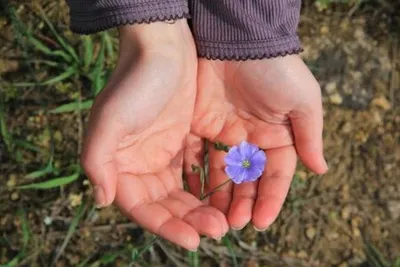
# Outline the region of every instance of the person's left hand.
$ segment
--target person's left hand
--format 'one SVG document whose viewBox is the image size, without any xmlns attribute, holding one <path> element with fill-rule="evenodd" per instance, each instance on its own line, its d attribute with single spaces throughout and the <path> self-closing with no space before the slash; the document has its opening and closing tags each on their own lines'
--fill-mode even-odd
<svg viewBox="0 0 400 267">
<path fill-rule="evenodd" d="M 210 196 L 210 203 L 226 215 L 232 229 L 241 229 L 251 220 L 256 229 L 266 229 L 276 218 L 285 200 L 296 167 L 297 153 L 304 164 L 314 172 L 321 174 L 327 171 L 327 166 L 323 156 L 322 137 L 323 120 L 321 95 L 318 83 L 301 59 L 295 55 L 273 59 L 251 60 L 242 62 L 199 60 L 198 75 L 198 90 L 192 127 L 191 145 L 186 151 L 186 170 L 190 164 L 203 165 L 202 158 L 203 152 L 202 137 L 213 142 L 219 141 L 230 146 L 237 145 L 244 140 L 257 145 L 267 153 L 266 170 L 259 180 L 238 185 L 230 183 Z M 209 147 L 209 156 L 210 180 L 207 188 L 211 190 L 229 179 L 224 170 L 225 165 L 224 160 L 225 152 L 215 150 L 212 143 Z M 198 174 L 193 173 L 187 177 L 190 190 L 199 196 L 200 186 Z"/>
</svg>

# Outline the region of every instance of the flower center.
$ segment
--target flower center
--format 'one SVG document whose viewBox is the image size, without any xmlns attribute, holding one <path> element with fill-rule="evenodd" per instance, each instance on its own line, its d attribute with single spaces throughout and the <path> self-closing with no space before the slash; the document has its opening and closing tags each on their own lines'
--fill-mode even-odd
<svg viewBox="0 0 400 267">
<path fill-rule="evenodd" d="M 249 160 L 243 160 L 242 163 L 242 167 L 247 168 L 248 168 L 252 165 L 251 164 Z"/>
</svg>

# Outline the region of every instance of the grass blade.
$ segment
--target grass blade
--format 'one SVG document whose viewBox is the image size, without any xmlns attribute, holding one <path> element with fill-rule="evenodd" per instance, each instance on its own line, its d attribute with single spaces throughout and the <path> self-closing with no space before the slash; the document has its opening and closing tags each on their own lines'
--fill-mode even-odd
<svg viewBox="0 0 400 267">
<path fill-rule="evenodd" d="M 35 152 L 40 152 L 40 148 L 39 148 L 32 144 L 24 140 L 18 139 L 17 138 L 14 142 L 16 146 L 20 147 L 21 148 Z"/>
<path fill-rule="evenodd" d="M 84 68 L 87 69 L 90 65 L 92 61 L 93 57 L 93 42 L 91 36 L 84 36 L 83 38 L 84 56 Z"/>
<path fill-rule="evenodd" d="M 55 178 L 47 181 L 25 185 L 23 185 L 16 188 L 21 189 L 23 190 L 26 189 L 40 189 L 42 190 L 54 188 L 66 185 L 71 183 L 75 181 L 79 178 L 80 174 L 81 173 L 74 173 L 73 175 Z"/>
<path fill-rule="evenodd" d="M 45 13 L 42 8 L 39 7 L 41 17 L 46 24 L 49 28 L 56 38 L 59 44 L 71 55 L 74 60 L 78 63 L 80 62 L 79 58 L 76 52 L 72 46 L 66 42 L 62 36 L 56 31 L 53 25 L 49 20 L 45 14 Z"/>
<path fill-rule="evenodd" d="M 67 79 L 73 75 L 77 72 L 77 68 L 74 66 L 70 66 L 66 71 L 59 75 L 53 78 L 49 79 L 48 80 L 41 83 L 41 85 L 51 85 L 62 81 L 66 79 Z"/>
<path fill-rule="evenodd" d="M 83 110 L 90 109 L 93 103 L 93 100 L 85 100 L 87 101 L 79 102 L 74 102 L 65 104 L 60 106 L 56 108 L 51 110 L 50 113 L 56 114 L 63 113 L 73 112 L 79 110 Z"/>
<path fill-rule="evenodd" d="M 12 137 L 12 136 L 8 130 L 6 123 L 6 121 L 4 115 L 4 108 L 2 103 L 0 103 L 0 130 L 3 141 L 5 144 L 7 149 L 10 154 L 14 151 L 14 143 Z"/>
<path fill-rule="evenodd" d="M 82 204 L 78 209 L 74 218 L 71 223 L 67 233 L 63 242 L 58 250 L 58 251 L 52 262 L 51 266 L 54 266 L 55 264 L 61 256 L 68 244 L 68 243 L 75 232 L 80 220 L 83 215 L 85 211 L 86 203 L 82 203 Z"/>
<path fill-rule="evenodd" d="M 111 36 L 110 35 L 108 32 L 104 32 L 103 35 L 104 35 L 104 39 L 107 52 L 108 55 L 110 59 L 114 59 L 114 49 Z"/>
<path fill-rule="evenodd" d="M 377 267 L 388 267 L 390 266 L 388 262 L 384 259 L 380 252 L 372 245 L 370 244 L 366 244 L 366 254 L 368 262 L 368 264 L 372 264 L 372 266 Z"/>
<path fill-rule="evenodd" d="M 230 255 L 232 259 L 232 263 L 234 267 L 238 267 L 238 264 L 234 249 L 233 248 L 232 244 L 228 236 L 227 235 L 223 237 L 222 240 L 224 244 L 228 249 Z"/>
<path fill-rule="evenodd" d="M 188 251 L 189 265 L 189 267 L 198 267 L 200 266 L 199 261 L 200 263 L 199 258 L 199 254 L 196 252 L 194 252 Z"/>
<path fill-rule="evenodd" d="M 92 86 L 92 91 L 95 97 L 100 91 L 101 91 L 105 84 L 105 80 L 104 78 L 103 71 L 105 59 L 105 41 L 104 37 L 102 38 L 101 47 L 98 56 L 97 56 L 94 68 L 90 75 L 90 77 L 93 83 Z"/>
</svg>

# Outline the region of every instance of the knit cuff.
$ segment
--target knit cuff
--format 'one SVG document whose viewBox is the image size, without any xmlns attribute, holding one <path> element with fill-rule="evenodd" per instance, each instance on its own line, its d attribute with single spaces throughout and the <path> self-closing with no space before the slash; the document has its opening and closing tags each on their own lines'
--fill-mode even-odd
<svg viewBox="0 0 400 267">
<path fill-rule="evenodd" d="M 187 1 L 183 0 L 111 0 L 107 1 L 97 0 L 67 0 L 70 10 L 70 27 L 73 32 L 84 34 L 89 34 L 128 24 L 148 23 L 158 21 L 174 20 L 189 17 L 189 13 Z"/>
<path fill-rule="evenodd" d="M 296 54 L 302 51 L 299 39 L 296 33 L 300 14 L 301 0 L 242 0 L 238 1 L 226 0 L 191 0 L 191 10 L 193 18 L 193 32 L 198 51 L 198 55 L 209 59 L 232 60 L 240 60 L 270 58 L 292 54 Z"/>
</svg>

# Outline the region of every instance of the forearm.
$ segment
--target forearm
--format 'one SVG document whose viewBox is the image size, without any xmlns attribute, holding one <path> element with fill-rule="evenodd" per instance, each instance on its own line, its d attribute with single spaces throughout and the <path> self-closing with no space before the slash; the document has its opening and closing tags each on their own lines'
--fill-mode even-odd
<svg viewBox="0 0 400 267">
<path fill-rule="evenodd" d="M 162 21 L 188 17 L 189 13 L 186 0 L 110 0 L 106 1 L 102 0 L 67 0 L 70 10 L 70 14 L 71 22 L 70 26 L 72 31 L 87 34 L 92 33 L 119 26 L 130 24 L 147 23 L 158 21 Z"/>
<path fill-rule="evenodd" d="M 239 1 L 225 0 L 192 0 L 191 5 L 193 20 L 193 32 L 197 46 L 199 56 L 214 59 L 255 59 L 275 57 L 277 56 L 297 53 L 301 51 L 300 43 L 296 32 L 299 19 L 301 0 L 243 0 Z"/>
</svg>

